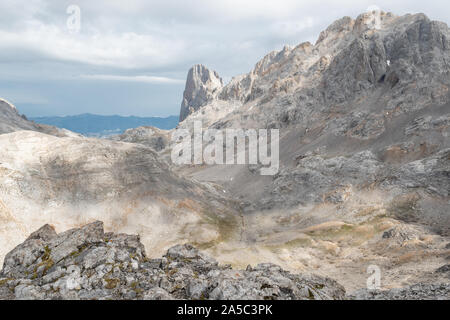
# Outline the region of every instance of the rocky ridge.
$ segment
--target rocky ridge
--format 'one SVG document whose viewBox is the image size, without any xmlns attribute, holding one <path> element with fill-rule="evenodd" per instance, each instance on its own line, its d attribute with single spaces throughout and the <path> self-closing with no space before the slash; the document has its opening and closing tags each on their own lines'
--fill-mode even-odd
<svg viewBox="0 0 450 320">
<path fill-rule="evenodd" d="M 189 245 L 178 245 L 169 249 L 162 259 L 148 259 L 139 237 L 124 234 L 104 233 L 102 222 L 95 222 L 78 229 L 74 229 L 58 234 L 51 226 L 46 225 L 30 235 L 26 241 L 7 254 L 0 276 L 0 299 L 143 299 L 147 300 L 188 299 L 200 300 L 207 299 L 253 299 L 257 300 L 286 299 L 320 300 L 325 299 L 345 299 L 345 289 L 331 279 L 310 275 L 294 275 L 273 264 L 261 264 L 253 268 L 249 266 L 246 270 L 234 270 L 229 266 L 220 266 L 218 262 Z"/>
<path fill-rule="evenodd" d="M 223 102 L 230 104 L 239 103 L 239 108 L 232 108 L 228 117 L 214 116 L 206 103 L 190 119 L 202 119 L 210 125 L 218 121 L 231 123 L 238 120 L 237 117 L 243 117 L 239 124 L 246 127 L 255 123 L 276 127 L 284 127 L 291 124 L 307 125 L 320 119 L 319 115 L 335 108 L 339 120 L 346 112 L 348 107 L 356 103 L 370 105 L 375 102 L 383 106 L 389 117 L 420 109 L 429 104 L 443 105 L 448 101 L 449 43 L 449 29 L 445 23 L 432 21 L 423 14 L 397 16 L 391 13 L 380 12 L 380 26 L 373 27 L 374 13 L 365 13 L 355 19 L 345 17 L 335 22 L 323 31 L 314 45 L 308 42 L 302 43 L 295 47 L 286 46 L 280 51 L 271 52 L 256 64 L 255 68 L 247 74 L 235 77 L 231 82 L 222 88 L 214 87 L 221 90 L 210 103 Z M 365 110 L 367 116 L 372 110 Z"/>
</svg>

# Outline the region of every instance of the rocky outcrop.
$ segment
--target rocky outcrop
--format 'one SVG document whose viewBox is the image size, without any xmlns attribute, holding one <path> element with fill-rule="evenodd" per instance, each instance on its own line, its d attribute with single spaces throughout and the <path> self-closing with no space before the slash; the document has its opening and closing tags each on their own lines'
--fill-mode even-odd
<svg viewBox="0 0 450 320">
<path fill-rule="evenodd" d="M 7 133 L 19 130 L 31 130 L 35 129 L 32 123 L 28 121 L 18 113 L 16 107 L 4 99 L 0 99 L 0 133 Z"/>
<path fill-rule="evenodd" d="M 169 131 L 162 130 L 154 127 L 150 127 L 140 127 L 126 130 L 123 134 L 115 136 L 110 137 L 111 140 L 118 141 L 133 143 L 141 144 L 151 148 L 155 151 L 159 152 L 167 148 L 169 144 L 170 140 L 170 135 Z"/>
<path fill-rule="evenodd" d="M 446 274 L 449 279 L 450 279 L 450 264 L 446 264 L 448 265 L 445 265 L 441 267 L 436 270 L 437 273 L 441 273 Z"/>
<path fill-rule="evenodd" d="M 216 97 L 223 86 L 223 82 L 216 71 L 212 71 L 202 65 L 195 65 L 189 70 L 180 113 L 180 122 L 192 113 L 198 110 Z"/>
<path fill-rule="evenodd" d="M 96 222 L 78 229 L 74 229 L 58 234 L 48 224 L 32 234 L 29 238 L 6 256 L 0 278 L 0 299 L 141 299 L 156 300 L 165 299 L 257 299 L 307 299 L 311 300 L 334 299 L 345 299 L 345 289 L 331 279 L 310 275 L 294 275 L 273 264 L 261 264 L 253 268 L 249 266 L 246 270 L 234 270 L 227 266 L 221 266 L 213 259 L 189 245 L 180 245 L 170 248 L 162 259 L 148 259 L 138 236 L 103 232 L 103 222 Z"/>
</svg>

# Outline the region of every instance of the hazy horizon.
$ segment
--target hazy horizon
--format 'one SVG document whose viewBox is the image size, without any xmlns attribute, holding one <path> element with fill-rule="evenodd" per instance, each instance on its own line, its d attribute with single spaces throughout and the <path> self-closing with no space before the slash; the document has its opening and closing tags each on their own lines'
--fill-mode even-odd
<svg viewBox="0 0 450 320">
<path fill-rule="evenodd" d="M 60 116 L 56 115 L 52 116 L 27 116 L 27 118 L 33 120 L 43 118 L 68 118 L 80 116 L 91 116 L 112 117 L 116 117 L 131 118 L 135 117 L 140 118 L 159 118 L 164 119 L 174 117 L 179 117 L 179 115 L 173 114 L 174 115 L 162 116 L 141 116 L 129 115 L 109 114 L 103 114 L 91 113 L 87 112 L 89 113 L 84 113 L 69 115 L 64 115 Z"/>
</svg>

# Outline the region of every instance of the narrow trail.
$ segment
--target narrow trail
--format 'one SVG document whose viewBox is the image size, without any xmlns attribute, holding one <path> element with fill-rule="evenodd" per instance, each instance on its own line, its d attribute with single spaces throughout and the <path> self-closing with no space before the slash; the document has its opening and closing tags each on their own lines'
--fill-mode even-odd
<svg viewBox="0 0 450 320">
<path fill-rule="evenodd" d="M 244 239 L 246 231 L 246 227 L 245 218 L 241 210 L 239 213 L 239 215 L 241 219 L 241 228 L 240 237 L 240 241 L 242 242 L 246 241 Z"/>
</svg>

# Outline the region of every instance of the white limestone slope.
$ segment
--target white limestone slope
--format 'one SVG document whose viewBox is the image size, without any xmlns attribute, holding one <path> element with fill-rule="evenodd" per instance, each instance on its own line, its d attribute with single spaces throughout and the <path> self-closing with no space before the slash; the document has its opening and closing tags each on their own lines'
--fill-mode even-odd
<svg viewBox="0 0 450 320">
<path fill-rule="evenodd" d="M 140 234 L 151 255 L 159 254 L 172 245 L 188 241 L 192 242 L 203 243 L 215 240 L 220 236 L 218 226 L 206 217 L 204 213 L 215 212 L 208 207 L 218 199 L 202 186 L 180 178 L 170 172 L 165 164 L 156 159 L 156 154 L 153 150 L 142 145 L 79 137 L 57 137 L 31 131 L 20 131 L 0 136 L 0 229 L 0 263 L 6 253 L 20 243 L 34 230 L 47 223 L 54 225 L 59 232 L 97 220 L 104 221 L 107 230 Z M 218 201 L 214 207 L 221 207 Z"/>
</svg>

